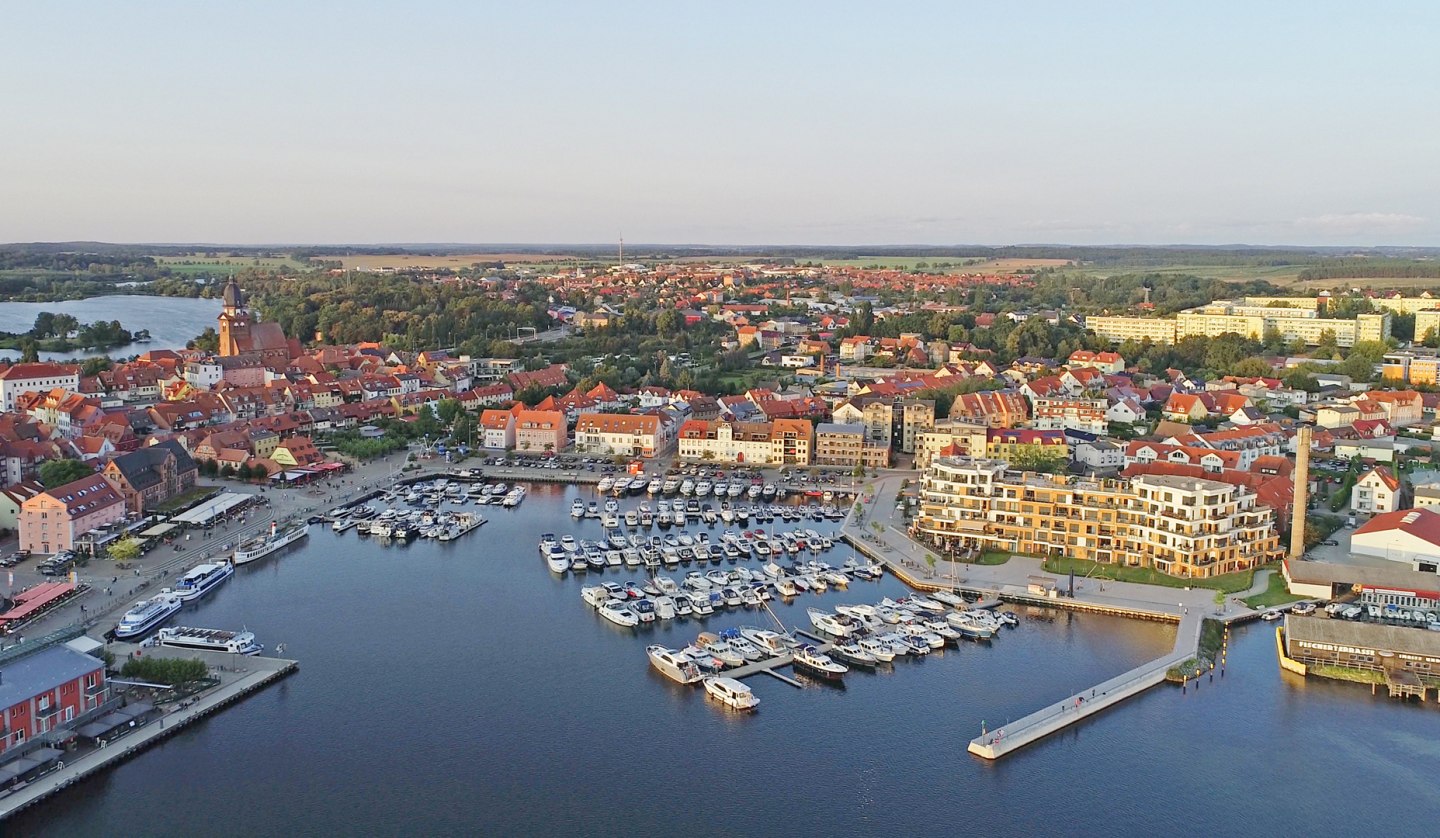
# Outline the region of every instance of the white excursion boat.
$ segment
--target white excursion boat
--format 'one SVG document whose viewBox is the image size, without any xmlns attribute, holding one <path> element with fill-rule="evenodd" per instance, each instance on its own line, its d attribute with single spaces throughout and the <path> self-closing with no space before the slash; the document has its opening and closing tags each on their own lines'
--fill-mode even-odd
<svg viewBox="0 0 1440 838">
<path fill-rule="evenodd" d="M 256 643 L 254 633 L 247 631 L 236 632 L 221 630 L 187 627 L 162 627 L 152 641 L 157 645 L 178 648 L 192 649 L 244 655 L 257 655 L 264 647 Z"/>
<path fill-rule="evenodd" d="M 303 522 L 279 534 L 277 523 L 272 522 L 268 534 L 241 545 L 234 552 L 233 561 L 236 566 L 259 560 L 307 536 L 309 527 Z M 376 531 L 372 526 L 372 532 Z"/>
<path fill-rule="evenodd" d="M 702 676 L 700 669 L 690 657 L 681 651 L 670 649 L 660 645 L 651 645 L 645 649 L 652 665 L 660 672 L 678 683 L 687 684 L 694 683 L 700 680 Z"/>
<path fill-rule="evenodd" d="M 186 573 L 175 583 L 174 594 L 185 602 L 198 600 L 233 575 L 234 566 L 225 560 L 220 562 L 199 564 Z"/>
<path fill-rule="evenodd" d="M 742 711 L 754 710 L 760 702 L 747 685 L 736 679 L 722 676 L 710 676 L 703 679 L 704 688 L 709 696 L 731 708 Z"/>
<path fill-rule="evenodd" d="M 117 639 L 128 639 L 142 636 L 181 609 L 182 601 L 174 594 L 162 592 L 151 598 L 137 603 L 123 615 L 113 632 Z"/>
</svg>

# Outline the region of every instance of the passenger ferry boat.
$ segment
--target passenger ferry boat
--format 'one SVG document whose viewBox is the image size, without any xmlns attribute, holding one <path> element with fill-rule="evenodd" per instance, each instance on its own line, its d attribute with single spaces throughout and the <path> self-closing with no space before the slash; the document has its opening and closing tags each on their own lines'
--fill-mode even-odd
<svg viewBox="0 0 1440 838">
<path fill-rule="evenodd" d="M 162 646 L 246 655 L 257 655 L 263 650 L 263 646 L 256 643 L 254 634 L 248 631 L 234 632 L 221 630 L 187 627 L 164 627 L 158 631 L 152 642 Z"/>
<path fill-rule="evenodd" d="M 179 597 L 171 593 L 163 592 L 149 599 L 138 602 L 122 616 L 113 633 L 117 639 L 129 639 L 143 636 L 181 609 L 182 603 Z"/>
<path fill-rule="evenodd" d="M 273 521 L 269 533 L 239 546 L 235 551 L 233 561 L 236 566 L 261 559 L 307 536 L 308 532 L 307 524 L 302 523 L 282 533 L 278 533 L 278 525 Z M 372 526 L 371 533 L 376 531 Z"/>
<path fill-rule="evenodd" d="M 191 602 L 201 598 L 233 575 L 234 566 L 226 561 L 198 565 L 182 576 L 175 585 L 174 594 L 185 602 Z"/>
</svg>

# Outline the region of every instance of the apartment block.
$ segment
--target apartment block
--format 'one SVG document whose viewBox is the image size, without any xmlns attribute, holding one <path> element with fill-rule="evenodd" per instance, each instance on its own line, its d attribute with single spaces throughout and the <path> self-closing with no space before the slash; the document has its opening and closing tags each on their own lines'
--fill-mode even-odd
<svg viewBox="0 0 1440 838">
<path fill-rule="evenodd" d="M 1092 480 L 1014 472 L 1002 461 L 942 457 L 933 462 L 922 477 L 920 513 L 912 525 L 912 535 L 944 549 L 978 548 L 1041 555 L 1057 555 L 1134 567 L 1147 567 L 1178 577 L 1203 578 L 1245 570 L 1279 556 L 1280 546 L 1273 509 L 1259 502 L 1251 489 L 1213 480 L 1165 475 L 1145 475 L 1129 480 Z"/>
</svg>

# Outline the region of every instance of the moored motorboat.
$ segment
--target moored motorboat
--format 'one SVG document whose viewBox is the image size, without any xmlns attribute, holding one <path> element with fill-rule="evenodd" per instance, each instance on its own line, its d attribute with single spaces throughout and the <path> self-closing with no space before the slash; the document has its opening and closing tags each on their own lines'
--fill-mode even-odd
<svg viewBox="0 0 1440 838">
<path fill-rule="evenodd" d="M 703 677 L 700 669 L 692 659 L 681 651 L 667 648 L 660 645 L 650 645 L 646 650 L 650 663 L 660 672 L 678 683 L 686 684 L 695 683 Z"/>
<path fill-rule="evenodd" d="M 821 653 L 813 646 L 804 645 L 794 650 L 792 657 L 792 663 L 795 669 L 817 677 L 829 680 L 839 680 L 848 671 L 848 667 L 833 660 L 825 654 Z"/>
<path fill-rule="evenodd" d="M 731 708 L 742 711 L 754 710 L 758 705 L 760 700 L 753 693 L 748 686 L 736 679 L 720 676 L 711 676 L 704 678 L 703 683 L 706 691 L 709 696 Z"/>
</svg>

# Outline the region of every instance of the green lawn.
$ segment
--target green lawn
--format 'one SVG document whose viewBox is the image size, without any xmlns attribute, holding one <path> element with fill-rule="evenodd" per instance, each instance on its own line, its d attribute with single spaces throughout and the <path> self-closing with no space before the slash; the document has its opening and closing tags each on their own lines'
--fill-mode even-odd
<svg viewBox="0 0 1440 838">
<path fill-rule="evenodd" d="M 1014 554 L 1007 551 L 984 551 L 975 561 L 967 563 L 988 566 L 993 566 L 1006 564 Z"/>
<path fill-rule="evenodd" d="M 1270 575 L 1266 590 L 1261 593 L 1245 598 L 1244 602 L 1251 608 L 1260 609 L 1272 607 L 1298 601 L 1305 598 L 1293 595 L 1288 592 L 1283 574 L 1276 572 Z"/>
<path fill-rule="evenodd" d="M 1136 568 L 1095 562 L 1081 559 L 1061 558 L 1046 560 L 1042 568 L 1048 572 L 1065 575 L 1073 571 L 1077 577 L 1084 577 L 1178 588 L 1192 587 L 1218 590 L 1227 593 L 1235 593 L 1248 590 L 1253 583 L 1253 570 L 1203 579 L 1174 577 L 1149 568 Z"/>
</svg>

